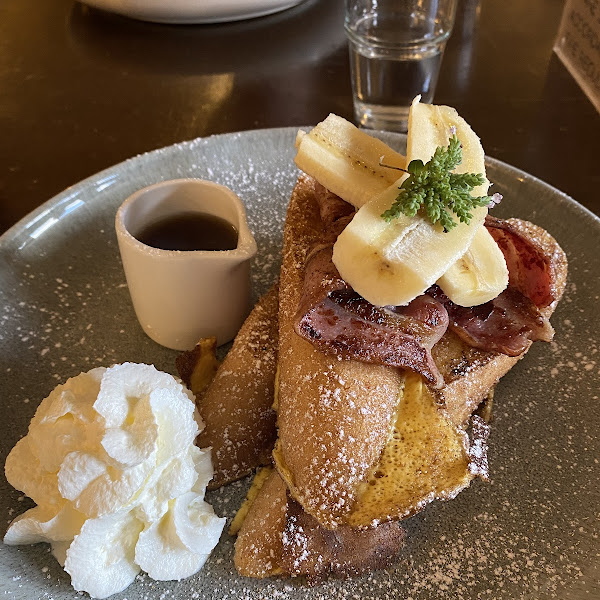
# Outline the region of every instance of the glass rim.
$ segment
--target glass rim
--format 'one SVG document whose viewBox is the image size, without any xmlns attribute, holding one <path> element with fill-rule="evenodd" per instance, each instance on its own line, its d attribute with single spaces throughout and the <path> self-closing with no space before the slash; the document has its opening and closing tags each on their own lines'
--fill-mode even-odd
<svg viewBox="0 0 600 600">
<path fill-rule="evenodd" d="M 451 35 L 452 29 L 443 32 L 442 34 L 429 37 L 421 37 L 407 41 L 384 41 L 372 36 L 356 34 L 346 23 L 344 26 L 345 32 L 349 40 L 357 45 L 374 47 L 384 49 L 407 48 L 412 48 L 445 43 Z"/>
</svg>

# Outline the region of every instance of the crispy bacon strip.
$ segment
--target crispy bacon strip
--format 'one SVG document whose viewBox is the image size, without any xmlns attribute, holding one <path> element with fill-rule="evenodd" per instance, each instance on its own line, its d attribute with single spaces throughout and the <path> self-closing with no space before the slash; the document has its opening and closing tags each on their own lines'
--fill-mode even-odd
<svg viewBox="0 0 600 600">
<path fill-rule="evenodd" d="M 332 291 L 297 320 L 296 331 L 322 351 L 336 353 L 343 358 L 410 369 L 419 373 L 431 383 L 438 386 L 444 383 L 431 355 L 431 348 L 443 335 L 448 325 L 448 316 L 442 305 L 434 299 L 427 296 L 420 296 L 407 306 L 388 309 L 373 306 L 352 290 L 344 289 Z"/>
<path fill-rule="evenodd" d="M 515 288 L 510 286 L 495 299 L 482 305 L 471 307 L 460 307 L 449 300 L 436 285 L 427 292 L 443 303 L 449 315 L 450 325 L 454 332 L 470 346 L 488 351 L 498 352 L 511 356 L 518 356 L 526 350 L 531 342 L 538 340 L 551 341 L 554 331 L 546 317 L 542 315 L 538 307 L 528 298 Z"/>
<path fill-rule="evenodd" d="M 343 200 L 338 196 L 328 190 L 322 185 L 315 181 L 314 184 L 315 193 L 319 208 L 321 220 L 325 228 L 327 228 L 340 219 L 349 216 L 353 216 L 355 210 L 353 206 Z"/>
<path fill-rule="evenodd" d="M 503 252 L 509 272 L 509 286 L 515 288 L 532 301 L 535 306 L 542 308 L 548 306 L 556 299 L 556 295 L 552 265 L 552 258 L 534 238 L 524 236 L 510 222 L 487 215 L 485 222 L 485 226 Z"/>
<path fill-rule="evenodd" d="M 444 383 L 431 355 L 431 348 L 443 335 L 448 325 L 448 317 L 442 305 L 433 298 L 421 296 L 405 307 L 381 308 L 373 306 L 356 293 L 340 276 L 332 261 L 332 249 L 336 239 L 351 217 L 346 207 L 339 205 L 340 199 L 323 188 L 318 195 L 325 231 L 323 236 L 324 242 L 311 250 L 307 258 L 303 294 L 296 320 L 296 332 L 324 352 L 335 353 L 343 358 L 410 369 L 419 373 L 435 386 L 440 386 Z"/>
</svg>

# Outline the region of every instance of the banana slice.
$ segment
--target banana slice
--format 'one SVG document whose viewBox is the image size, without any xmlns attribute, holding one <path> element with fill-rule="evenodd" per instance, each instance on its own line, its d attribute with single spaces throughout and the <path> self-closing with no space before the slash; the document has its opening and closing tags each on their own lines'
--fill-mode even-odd
<svg viewBox="0 0 600 600">
<path fill-rule="evenodd" d="M 445 274 L 453 263 L 465 254 L 476 233 L 481 227 L 487 213 L 487 207 L 474 208 L 470 224 L 460 223 L 448 232 L 444 232 L 441 226 L 432 224 L 419 216 L 411 217 L 402 215 L 388 223 L 380 216 L 394 201 L 405 175 L 392 186 L 363 206 L 338 238 L 333 251 L 333 261 L 342 277 L 361 295 L 374 305 L 405 305 L 422 293 Z M 453 108 L 420 104 L 418 96 L 410 107 L 407 161 L 418 159 L 429 161 L 438 146 L 447 146 L 453 130 L 462 143 L 463 160 L 454 172 L 472 172 L 485 174 L 484 154 L 479 139 L 468 124 Z M 489 185 L 487 181 L 473 190 L 473 195 L 485 195 Z"/>
<path fill-rule="evenodd" d="M 381 141 L 368 135 L 344 119 L 336 115 L 331 114 L 308 133 L 300 131 L 296 140 L 297 155 L 294 162 L 303 171 L 314 178 L 326 188 L 354 206 L 359 207 L 383 191 L 398 178 L 398 170 L 380 166 L 380 162 L 394 167 L 406 168 L 406 159 Z"/>
<path fill-rule="evenodd" d="M 301 169 L 346 201 L 358 207 L 378 197 L 371 210 L 357 217 L 363 236 L 354 237 L 348 232 L 349 242 L 359 244 L 352 250 L 344 249 L 347 263 L 358 263 L 346 268 L 346 273 L 359 271 L 355 278 L 365 280 L 363 288 L 380 289 L 384 280 L 386 287 L 396 287 L 398 271 L 396 261 L 410 261 L 412 268 L 404 267 L 405 275 L 402 284 L 405 298 L 413 299 L 430 285 L 434 273 L 439 272 L 441 276 L 437 282 L 449 298 L 457 304 L 464 306 L 478 305 L 491 300 L 504 290 L 507 284 L 508 273 L 502 254 L 483 226 L 478 228 L 471 247 L 443 273 L 445 262 L 440 262 L 437 253 L 432 260 L 419 254 L 424 248 L 416 246 L 406 255 L 390 253 L 388 257 L 376 248 L 378 236 L 393 240 L 399 248 L 404 237 L 409 244 L 416 221 L 412 218 L 401 218 L 392 230 L 379 215 L 395 201 L 398 188 L 405 176 L 396 181 L 397 170 L 381 167 L 379 163 L 406 168 L 407 160 L 380 141 L 366 134 L 344 119 L 332 114 L 308 133 L 299 130 L 296 142 L 297 151 L 296 163 Z M 414 101 L 409 126 L 408 150 L 410 159 L 428 160 L 437 145 L 446 144 L 459 118 L 455 110 L 448 107 L 424 105 Z M 457 171 L 483 172 L 483 151 L 478 139 L 469 128 L 470 135 L 460 136 L 463 147 L 463 162 Z M 398 296 L 396 291 L 380 298 L 380 302 L 393 302 Z M 474 190 L 473 194 L 482 195 L 487 192 L 487 183 Z M 365 230 L 372 232 L 366 244 L 364 238 Z M 443 235 L 444 244 L 450 240 L 447 233 Z M 341 264 L 345 260 L 336 253 Z M 429 122 L 430 126 L 424 128 L 423 123 Z"/>
<path fill-rule="evenodd" d="M 450 267 L 437 283 L 447 296 L 457 305 L 468 307 L 485 303 L 497 297 L 508 285 L 509 275 L 503 253 L 486 228 L 482 226 L 477 231 L 466 253 Z"/>
</svg>

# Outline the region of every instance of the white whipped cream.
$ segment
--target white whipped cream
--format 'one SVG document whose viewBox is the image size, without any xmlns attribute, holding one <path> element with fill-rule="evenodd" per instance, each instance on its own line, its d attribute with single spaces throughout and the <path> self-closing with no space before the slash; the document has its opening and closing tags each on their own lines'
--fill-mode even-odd
<svg viewBox="0 0 600 600">
<path fill-rule="evenodd" d="M 220 537 L 225 521 L 214 514 L 212 507 L 203 500 L 206 486 L 213 474 L 210 452 L 195 447 L 194 440 L 203 425 L 195 409 L 192 394 L 173 377 L 148 365 L 127 363 L 109 368 L 97 368 L 70 379 L 55 389 L 39 406 L 31 422 L 28 434 L 17 443 L 7 458 L 5 472 L 9 483 L 33 499 L 37 506 L 14 519 L 3 540 L 10 545 L 49 542 L 54 555 L 71 577 L 73 587 L 97 598 L 105 598 L 126 588 L 142 568 L 155 580 L 178 580 L 194 574 L 201 568 Z"/>
</svg>

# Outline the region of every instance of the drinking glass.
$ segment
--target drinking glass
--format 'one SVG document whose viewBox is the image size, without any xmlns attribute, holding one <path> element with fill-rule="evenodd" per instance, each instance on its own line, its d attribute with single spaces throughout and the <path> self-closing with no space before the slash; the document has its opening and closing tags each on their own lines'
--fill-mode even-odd
<svg viewBox="0 0 600 600">
<path fill-rule="evenodd" d="M 414 97 L 420 94 L 422 102 L 432 103 L 445 46 L 453 27 L 456 9 L 456 0 L 345 0 L 345 28 L 349 46 L 354 108 L 356 122 L 364 127 L 388 130 L 407 131 L 409 107 Z"/>
</svg>

